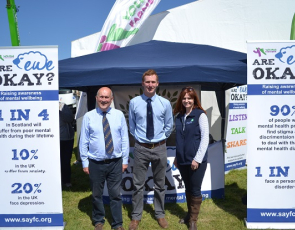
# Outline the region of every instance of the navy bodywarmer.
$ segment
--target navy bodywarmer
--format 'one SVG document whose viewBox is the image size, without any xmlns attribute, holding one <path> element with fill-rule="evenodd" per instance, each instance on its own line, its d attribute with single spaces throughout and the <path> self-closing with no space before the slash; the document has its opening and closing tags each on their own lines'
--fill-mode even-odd
<svg viewBox="0 0 295 230">
<path fill-rule="evenodd" d="M 180 165 L 190 165 L 196 154 L 200 144 L 201 138 L 201 134 L 199 124 L 199 117 L 204 111 L 196 108 L 192 110 L 192 112 L 187 116 L 184 122 L 184 115 L 178 114 L 175 121 L 176 131 L 176 151 L 177 163 Z M 208 154 L 208 149 L 205 154 L 202 162 L 206 162 Z M 185 128 L 183 131 L 184 123 L 185 121 Z"/>
</svg>

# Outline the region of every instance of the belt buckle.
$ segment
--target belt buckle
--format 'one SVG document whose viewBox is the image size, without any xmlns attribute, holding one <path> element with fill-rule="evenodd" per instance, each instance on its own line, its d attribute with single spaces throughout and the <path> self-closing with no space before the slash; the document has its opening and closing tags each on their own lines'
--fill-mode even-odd
<svg viewBox="0 0 295 230">
<path fill-rule="evenodd" d="M 155 145 L 154 143 L 150 144 L 153 145 L 149 148 L 152 149 L 156 146 Z"/>
<path fill-rule="evenodd" d="M 104 163 L 109 163 L 110 161 L 110 159 L 104 159 Z"/>
</svg>

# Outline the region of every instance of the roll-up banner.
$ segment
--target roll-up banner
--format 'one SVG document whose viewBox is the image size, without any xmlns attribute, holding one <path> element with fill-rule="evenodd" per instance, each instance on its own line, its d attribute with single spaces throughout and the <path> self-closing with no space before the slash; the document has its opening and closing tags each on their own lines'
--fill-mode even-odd
<svg viewBox="0 0 295 230">
<path fill-rule="evenodd" d="M 247 228 L 272 229 L 295 229 L 295 132 L 295 41 L 281 41 L 279 42 L 248 42 L 247 50 L 248 84 L 247 150 Z"/>
<path fill-rule="evenodd" d="M 246 130 L 247 122 L 247 86 L 237 86 L 239 87 L 234 87 L 230 89 L 230 94 L 229 109 L 227 130 L 226 141 L 226 149 L 224 161 L 225 161 L 224 168 L 225 173 L 227 173 L 233 169 L 241 169 L 245 168 L 246 164 L 247 140 L 247 128 Z"/>
<path fill-rule="evenodd" d="M 63 219 L 60 172 L 59 135 L 59 113 L 58 90 L 58 51 L 57 46 L 48 46 L 44 47 L 0 47 L 0 144 L 1 148 L 0 175 L 1 185 L 0 208 L 0 229 L 63 229 Z"/>
</svg>

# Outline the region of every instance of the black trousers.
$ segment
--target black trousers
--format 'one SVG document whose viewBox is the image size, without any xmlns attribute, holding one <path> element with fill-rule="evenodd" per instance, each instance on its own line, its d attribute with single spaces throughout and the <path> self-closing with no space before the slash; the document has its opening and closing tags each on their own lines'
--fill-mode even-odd
<svg viewBox="0 0 295 230">
<path fill-rule="evenodd" d="M 92 192 L 92 202 L 93 206 L 92 215 L 92 219 L 93 225 L 100 223 L 104 224 L 105 211 L 103 201 L 103 191 L 106 180 L 110 201 L 110 208 L 113 220 L 111 224 L 111 228 L 117 228 L 123 225 L 122 212 L 122 203 L 120 191 L 121 191 L 122 171 L 122 158 L 116 158 L 109 162 L 96 161 L 89 159 L 89 174 Z"/>
<path fill-rule="evenodd" d="M 60 143 L 60 152 L 61 170 L 61 178 L 62 184 L 69 183 L 71 183 L 71 161 L 72 153 L 73 149 L 74 139 L 70 140 L 61 140 Z"/>
<path fill-rule="evenodd" d="M 201 187 L 202 183 L 205 173 L 207 166 L 207 162 L 199 164 L 198 170 L 193 170 L 191 169 L 191 165 L 180 165 L 178 166 L 182 179 L 184 182 L 186 191 L 191 193 L 192 196 L 197 197 L 201 196 Z"/>
</svg>

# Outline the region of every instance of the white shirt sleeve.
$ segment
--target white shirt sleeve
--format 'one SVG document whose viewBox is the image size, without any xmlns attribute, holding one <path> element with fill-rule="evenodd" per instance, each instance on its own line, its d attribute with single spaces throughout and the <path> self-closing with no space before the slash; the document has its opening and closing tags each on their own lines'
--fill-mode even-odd
<svg viewBox="0 0 295 230">
<path fill-rule="evenodd" d="M 202 163 L 204 156 L 208 148 L 209 140 L 209 128 L 208 119 L 205 113 L 202 113 L 199 118 L 199 123 L 201 134 L 201 139 L 199 147 L 195 157 L 194 158 L 195 161 L 199 163 Z"/>
</svg>

